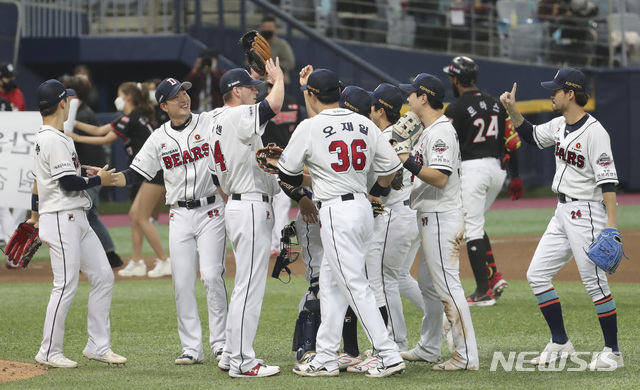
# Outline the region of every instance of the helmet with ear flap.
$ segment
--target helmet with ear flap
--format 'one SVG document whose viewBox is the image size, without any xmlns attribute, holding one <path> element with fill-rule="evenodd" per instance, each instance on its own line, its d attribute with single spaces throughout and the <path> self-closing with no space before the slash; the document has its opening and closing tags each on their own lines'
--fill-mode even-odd
<svg viewBox="0 0 640 390">
<path fill-rule="evenodd" d="M 442 68 L 444 72 L 453 77 L 457 78 L 461 86 L 466 87 L 473 85 L 477 82 L 478 72 L 478 67 L 474 60 L 465 56 L 458 56 L 452 60 L 449 66 Z"/>
</svg>

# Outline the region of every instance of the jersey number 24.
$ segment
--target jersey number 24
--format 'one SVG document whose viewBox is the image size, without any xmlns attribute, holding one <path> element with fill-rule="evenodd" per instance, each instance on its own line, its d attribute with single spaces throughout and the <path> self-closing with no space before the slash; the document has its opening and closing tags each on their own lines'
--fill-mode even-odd
<svg viewBox="0 0 640 390">
<path fill-rule="evenodd" d="M 477 127 L 478 131 L 473 141 L 475 143 L 481 143 L 485 142 L 487 138 L 491 137 L 495 137 L 495 139 L 498 139 L 499 132 L 498 119 L 498 115 L 491 115 L 490 118 L 490 122 L 487 127 L 485 118 L 479 117 L 473 121 L 473 125 Z"/>
</svg>

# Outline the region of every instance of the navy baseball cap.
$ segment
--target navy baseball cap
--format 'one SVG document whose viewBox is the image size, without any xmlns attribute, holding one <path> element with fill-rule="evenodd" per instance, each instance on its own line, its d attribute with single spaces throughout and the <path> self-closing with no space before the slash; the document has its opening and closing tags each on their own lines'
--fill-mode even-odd
<svg viewBox="0 0 640 390">
<path fill-rule="evenodd" d="M 544 88 L 553 90 L 563 88 L 569 89 L 578 92 L 582 92 L 589 93 L 589 83 L 587 77 L 582 72 L 575 68 L 566 67 L 558 70 L 553 80 L 551 81 L 542 82 L 541 84 Z"/>
<path fill-rule="evenodd" d="M 14 75 L 14 68 L 12 64 L 10 63 L 0 63 L 0 77 L 3 78 L 12 78 Z"/>
<path fill-rule="evenodd" d="M 220 90 L 223 95 L 230 91 L 235 87 L 248 86 L 258 86 L 264 83 L 264 82 L 260 80 L 256 80 L 252 78 L 248 71 L 242 68 L 236 68 L 225 72 L 220 81 Z"/>
<path fill-rule="evenodd" d="M 408 92 L 413 92 L 420 91 L 426 94 L 431 98 L 441 102 L 445 99 L 445 89 L 443 83 L 439 78 L 427 73 L 420 73 L 415 78 L 411 84 L 400 84 L 399 88 Z"/>
<path fill-rule="evenodd" d="M 312 93 L 318 96 L 329 97 L 334 97 L 338 98 L 342 85 L 337 76 L 333 71 L 326 69 L 315 69 L 309 76 L 306 85 L 301 86 L 301 91 L 307 90 Z"/>
<path fill-rule="evenodd" d="M 37 88 L 36 93 L 39 109 L 46 109 L 56 105 L 68 96 L 75 96 L 76 94 L 74 90 L 65 88 L 58 80 L 51 79 L 44 82 Z"/>
<path fill-rule="evenodd" d="M 341 94 L 339 101 L 339 106 L 350 110 L 362 115 L 369 117 L 371 110 L 371 104 L 372 106 L 371 98 L 368 92 L 361 88 L 356 86 L 347 86 Z"/>
<path fill-rule="evenodd" d="M 372 100 L 372 104 L 378 104 L 386 109 L 386 111 L 399 113 L 406 99 L 405 98 L 401 90 L 396 86 L 386 83 L 382 83 L 373 92 L 369 92 Z"/>
<path fill-rule="evenodd" d="M 166 78 L 157 86 L 155 94 L 156 100 L 159 104 L 165 102 L 169 99 L 174 96 L 179 92 L 181 88 L 186 91 L 192 87 L 192 83 L 187 81 L 183 82 L 182 83 L 173 78 Z"/>
</svg>

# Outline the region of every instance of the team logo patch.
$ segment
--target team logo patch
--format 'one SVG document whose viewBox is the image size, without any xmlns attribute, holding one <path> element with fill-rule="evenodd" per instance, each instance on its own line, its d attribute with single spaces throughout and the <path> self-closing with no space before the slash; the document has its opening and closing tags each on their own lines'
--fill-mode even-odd
<svg viewBox="0 0 640 390">
<path fill-rule="evenodd" d="M 602 153 L 599 157 L 596 162 L 597 164 L 603 167 L 607 167 L 612 164 L 612 159 L 606 153 Z"/>
<path fill-rule="evenodd" d="M 445 142 L 440 139 L 438 139 L 435 144 L 434 143 L 433 150 L 437 153 L 442 153 L 446 151 L 449 147 L 447 146 Z"/>
<path fill-rule="evenodd" d="M 172 213 L 174 212 L 170 213 L 170 218 L 169 216 L 170 221 L 174 221 L 174 213 Z"/>
<path fill-rule="evenodd" d="M 75 221 L 75 219 L 74 214 L 70 213 L 68 215 L 68 221 Z"/>
<path fill-rule="evenodd" d="M 581 143 L 577 142 L 579 143 L 576 143 L 575 148 L 579 150 L 580 148 L 581 150 Z"/>
<path fill-rule="evenodd" d="M 201 138 L 202 137 L 198 134 L 195 135 L 195 140 L 200 140 Z"/>
<path fill-rule="evenodd" d="M 164 150 L 167 148 L 166 143 L 162 143 L 161 145 L 161 149 Z"/>
<path fill-rule="evenodd" d="M 130 119 L 128 116 L 124 116 L 121 118 L 121 122 L 124 123 L 128 123 Z"/>
<path fill-rule="evenodd" d="M 266 219 L 269 220 L 271 219 L 271 215 L 270 211 L 266 211 Z"/>
</svg>

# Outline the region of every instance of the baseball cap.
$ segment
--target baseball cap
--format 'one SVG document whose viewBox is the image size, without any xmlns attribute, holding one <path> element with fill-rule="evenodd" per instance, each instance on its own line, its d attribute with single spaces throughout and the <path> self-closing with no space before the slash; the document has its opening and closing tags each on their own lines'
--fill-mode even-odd
<svg viewBox="0 0 640 390">
<path fill-rule="evenodd" d="M 383 107 L 388 111 L 393 112 L 399 113 L 403 105 L 405 100 L 404 95 L 401 90 L 397 87 L 393 85 L 386 83 L 381 83 L 373 92 L 369 92 L 372 100 L 372 105 L 377 103 Z"/>
<path fill-rule="evenodd" d="M 39 109 L 46 109 L 54 106 L 60 102 L 60 101 L 68 96 L 75 96 L 76 94 L 74 90 L 65 88 L 58 80 L 51 79 L 42 83 L 36 90 L 36 96 L 38 103 Z"/>
<path fill-rule="evenodd" d="M 420 73 L 415 78 L 411 84 L 400 84 L 399 88 L 405 91 L 411 92 L 420 91 L 426 94 L 430 97 L 438 101 L 443 102 L 445 95 L 445 91 L 443 83 L 439 78 L 427 73 Z"/>
<path fill-rule="evenodd" d="M 347 86 L 341 94 L 339 102 L 340 107 L 348 109 L 357 113 L 368 117 L 370 115 L 372 102 L 371 103 L 371 98 L 368 92 L 361 88 L 356 86 Z"/>
<path fill-rule="evenodd" d="M 333 71 L 326 69 L 315 69 L 309 76 L 306 85 L 301 86 L 301 91 L 307 90 L 312 93 L 318 96 L 329 97 L 333 96 L 338 97 L 341 88 L 341 84 L 337 76 Z"/>
<path fill-rule="evenodd" d="M 6 78 L 10 78 L 14 76 L 14 68 L 12 64 L 10 63 L 0 63 L 0 77 Z"/>
<path fill-rule="evenodd" d="M 174 96 L 179 92 L 181 88 L 186 91 L 192 87 L 192 83 L 187 81 L 181 83 L 173 78 L 166 78 L 157 86 L 155 94 L 156 100 L 159 104 L 165 102 L 169 99 Z"/>
<path fill-rule="evenodd" d="M 253 79 L 247 70 L 240 68 L 236 68 L 226 72 L 221 78 L 220 83 L 220 90 L 223 95 L 230 91 L 235 87 L 248 86 L 257 86 L 263 84 L 263 81 Z"/>
<path fill-rule="evenodd" d="M 553 80 L 551 81 L 542 82 L 541 84 L 544 88 L 553 90 L 554 89 L 564 88 L 576 91 L 577 92 L 582 92 L 589 93 L 589 83 L 587 77 L 582 72 L 575 68 L 565 67 L 558 70 Z"/>
</svg>

